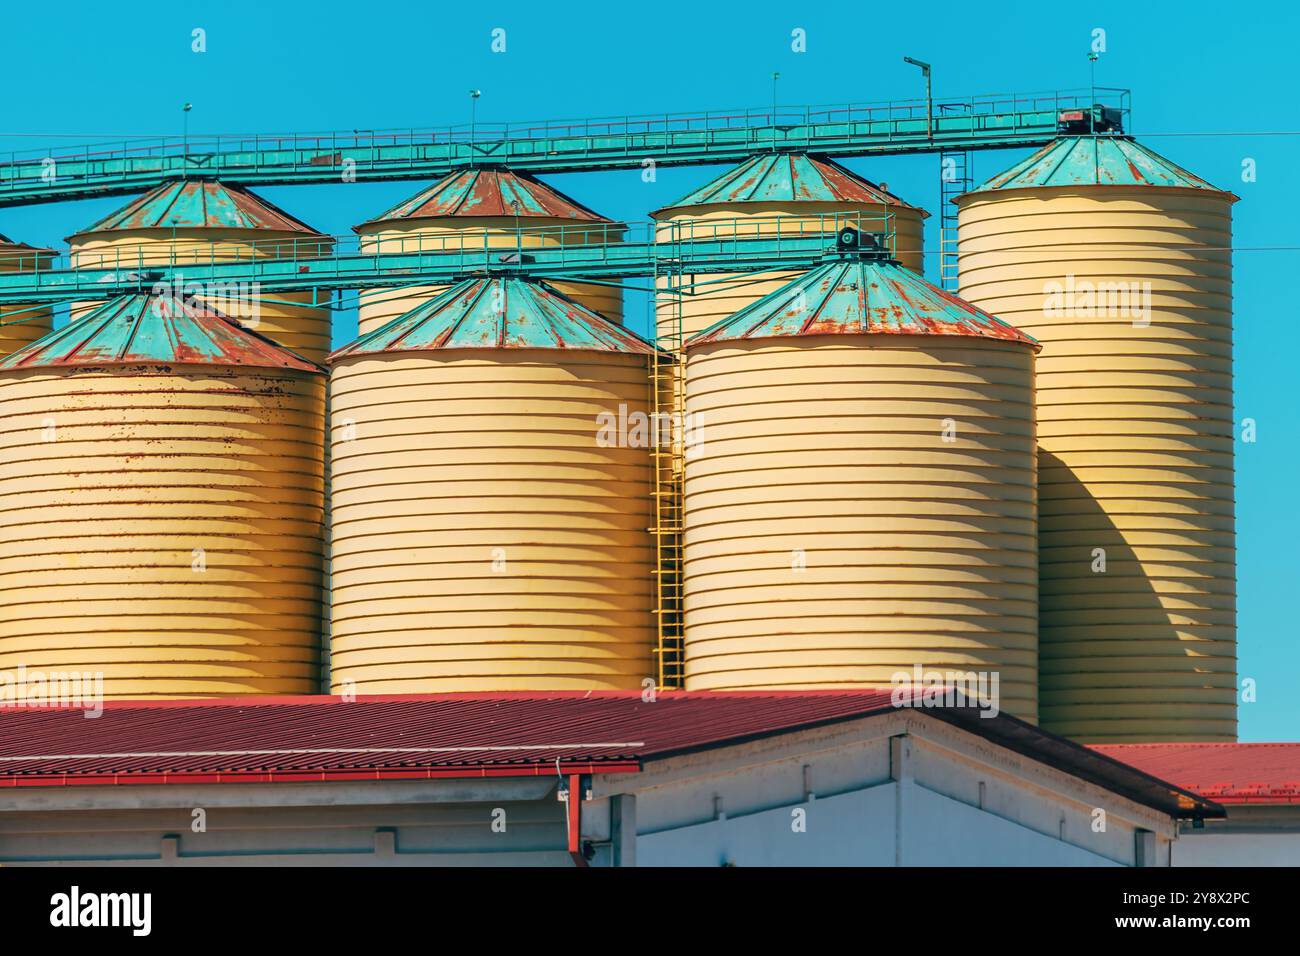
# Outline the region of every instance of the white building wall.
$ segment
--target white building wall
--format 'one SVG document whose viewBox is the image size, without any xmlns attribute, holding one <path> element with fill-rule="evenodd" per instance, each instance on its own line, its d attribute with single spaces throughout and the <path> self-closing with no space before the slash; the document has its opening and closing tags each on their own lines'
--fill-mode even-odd
<svg viewBox="0 0 1300 956">
<path fill-rule="evenodd" d="M 1228 819 L 1220 821 L 1208 821 L 1203 828 L 1194 828 L 1184 823 L 1173 853 L 1173 866 L 1300 866 L 1300 804 L 1227 804 Z"/>
<path fill-rule="evenodd" d="M 763 865 L 776 861 L 788 865 L 1135 865 L 1138 830 L 1154 832 L 1155 865 L 1167 865 L 1175 826 L 1168 817 L 946 725 L 911 716 L 877 718 L 870 734 L 859 724 L 819 729 L 659 762 L 635 778 L 598 777 L 594 786 L 599 800 L 584 807 L 584 831 L 607 839 L 608 795 L 636 788 L 637 865 Z M 805 830 L 797 830 L 801 809 Z"/>
</svg>

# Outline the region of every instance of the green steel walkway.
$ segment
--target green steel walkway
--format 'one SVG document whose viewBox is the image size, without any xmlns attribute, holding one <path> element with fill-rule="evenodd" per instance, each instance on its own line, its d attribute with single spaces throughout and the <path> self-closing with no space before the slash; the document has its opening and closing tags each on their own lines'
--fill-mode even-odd
<svg viewBox="0 0 1300 956">
<path fill-rule="evenodd" d="M 450 283 L 469 276 L 497 273 L 549 279 L 582 279 L 613 282 L 632 277 L 812 268 L 826 252 L 835 248 L 838 232 L 848 225 L 885 241 L 893 226 L 887 219 L 839 215 L 801 218 L 803 230 L 782 235 L 778 230 L 790 220 L 746 218 L 743 223 L 751 229 L 771 228 L 770 235 L 739 237 L 725 235 L 739 220 L 719 220 L 677 227 L 654 223 L 610 226 L 624 237 L 618 241 L 527 247 L 537 232 L 562 233 L 563 229 L 521 230 L 519 246 L 452 248 L 464 238 L 416 240 L 407 251 L 362 252 L 357 236 L 334 237 L 333 254 L 319 255 L 321 238 L 302 241 L 303 255 L 272 258 L 255 255 L 233 262 L 160 261 L 120 252 L 92 267 L 73 269 L 67 255 L 32 257 L 26 265 L 35 271 L 0 274 L 0 304 L 106 299 L 124 293 L 147 291 L 158 283 L 199 286 L 208 291 L 232 286 L 255 287 L 258 297 L 293 291 L 375 288 Z M 282 252 L 287 244 L 282 239 L 268 242 Z"/>
<path fill-rule="evenodd" d="M 140 192 L 170 179 L 206 177 L 243 185 L 316 184 L 335 182 L 433 179 L 467 166 L 498 164 L 533 173 L 601 170 L 740 161 L 765 150 L 800 150 L 839 156 L 963 151 L 1044 145 L 1057 136 L 1064 114 L 1087 112 L 1090 102 L 1114 107 L 1127 116 L 1129 97 L 1127 90 L 1101 89 L 991 95 L 942 100 L 928 107 L 925 100 L 812 107 L 684 113 L 498 125 L 483 124 L 407 130 L 360 130 L 306 135 L 144 139 L 0 155 L 0 206 L 48 202 Z"/>
</svg>

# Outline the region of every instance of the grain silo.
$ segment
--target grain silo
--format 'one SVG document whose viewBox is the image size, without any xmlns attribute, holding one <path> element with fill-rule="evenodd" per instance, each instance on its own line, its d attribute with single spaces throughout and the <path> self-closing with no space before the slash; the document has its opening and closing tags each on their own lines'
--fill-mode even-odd
<svg viewBox="0 0 1300 956">
<path fill-rule="evenodd" d="M 468 279 L 331 356 L 333 487 L 332 688 L 366 693 L 633 688 L 653 674 L 652 545 L 650 538 L 650 470 L 647 443 L 647 343 L 544 285 L 513 278 Z"/>
<path fill-rule="evenodd" d="M 0 361 L 0 672 L 36 674 L 102 674 L 104 695 L 112 698 L 311 693 L 318 687 L 322 603 L 324 371 L 210 310 L 172 297 L 133 295 L 114 300 Z"/>
<path fill-rule="evenodd" d="M 958 200 L 961 294 L 1037 337 L 1044 344 L 1036 375 L 1039 431 L 1042 725 L 1050 731 L 1091 742 L 1235 740 L 1235 583 L 1231 289 L 1231 205 L 1236 199 L 1124 136 L 1062 138 Z"/>
<path fill-rule="evenodd" d="M 1001 708 L 1031 721 L 1037 714 L 1037 612 L 1032 339 L 890 261 L 843 257 L 826 263 L 687 342 L 684 567 L 686 683 L 687 690 L 802 689 L 885 685 L 918 666 L 929 672 L 997 673 Z"/>
<path fill-rule="evenodd" d="M 829 159 L 794 153 L 770 153 L 754 157 L 651 215 L 659 224 L 656 233 L 660 242 L 761 236 L 797 236 L 806 232 L 835 231 L 837 222 L 868 233 L 891 233 L 890 249 L 905 266 L 922 274 L 923 223 L 928 214 Z M 679 333 L 681 342 L 795 279 L 797 272 L 786 271 L 685 276 L 681 297 L 661 292 L 656 305 L 659 345 L 672 349 Z M 669 279 L 658 279 L 660 289 L 669 288 Z"/>
<path fill-rule="evenodd" d="M 333 241 L 247 189 L 214 181 L 190 180 L 162 184 L 69 239 L 72 267 L 135 270 L 161 266 L 237 262 L 259 258 L 310 259 L 331 253 Z M 249 283 L 176 289 L 184 298 L 200 297 L 211 306 L 314 362 L 321 363 L 329 352 L 331 312 L 327 293 L 305 292 L 264 293 Z M 73 319 L 92 309 L 96 303 L 73 303 Z"/>
<path fill-rule="evenodd" d="M 546 246 L 597 244 L 622 240 L 625 229 L 531 176 L 498 168 L 476 168 L 459 171 L 441 180 L 375 218 L 356 227 L 362 253 L 434 253 L 491 249 L 503 253 Z M 359 333 L 365 335 L 447 289 L 444 285 L 367 289 L 360 294 Z M 611 321 L 622 322 L 623 312 L 621 285 L 555 282 L 552 286 Z"/>
<path fill-rule="evenodd" d="M 46 334 L 52 328 L 52 308 L 48 305 L 16 304 L 0 304 L 0 357 L 7 355 Z M 54 255 L 52 250 L 35 248 L 26 244 L 15 242 L 0 234 L 0 273 L 31 272 L 46 267 Z"/>
</svg>

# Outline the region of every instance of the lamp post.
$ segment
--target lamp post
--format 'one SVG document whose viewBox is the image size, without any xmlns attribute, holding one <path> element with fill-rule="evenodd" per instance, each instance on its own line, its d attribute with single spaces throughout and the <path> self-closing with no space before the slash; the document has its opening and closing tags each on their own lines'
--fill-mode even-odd
<svg viewBox="0 0 1300 956">
<path fill-rule="evenodd" d="M 183 154 L 188 157 L 188 116 L 194 105 L 188 102 L 183 104 L 182 108 L 183 116 Z"/>
<path fill-rule="evenodd" d="M 772 142 L 773 150 L 776 151 L 777 103 L 777 92 L 780 73 L 774 71 L 771 76 L 772 80 L 772 107 L 771 114 Z"/>
<path fill-rule="evenodd" d="M 1096 64 L 1099 58 L 1099 53 L 1094 50 L 1089 53 L 1088 57 L 1090 64 L 1090 96 L 1088 106 L 1090 135 L 1095 135 L 1095 116 L 1096 112 L 1095 75 Z"/>
<path fill-rule="evenodd" d="M 927 63 L 914 58 L 905 56 L 903 59 L 905 63 L 918 67 L 922 72 L 926 84 L 927 122 L 927 140 L 933 140 L 933 110 L 931 76 L 931 65 Z"/>
<path fill-rule="evenodd" d="M 472 149 L 475 140 L 476 118 L 476 107 L 478 98 L 482 95 L 481 90 L 477 89 L 470 89 L 469 94 L 471 102 L 470 144 Z"/>
</svg>

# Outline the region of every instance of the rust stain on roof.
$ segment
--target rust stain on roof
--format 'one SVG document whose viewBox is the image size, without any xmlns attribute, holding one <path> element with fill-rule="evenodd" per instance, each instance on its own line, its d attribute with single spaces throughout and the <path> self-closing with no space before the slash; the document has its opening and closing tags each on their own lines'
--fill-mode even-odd
<svg viewBox="0 0 1300 956">
<path fill-rule="evenodd" d="M 511 277 L 467 279 L 330 355 L 330 362 L 366 354 L 449 349 L 558 349 L 651 354 L 654 348 L 630 331 L 610 321 L 543 283 Z"/>
<path fill-rule="evenodd" d="M 47 368 L 113 365 L 197 365 L 289 369 L 322 374 L 324 370 L 200 302 L 169 294 L 132 294 L 112 299 L 78 320 L 48 334 L 0 360 L 0 372 Z"/>
<path fill-rule="evenodd" d="M 797 201 L 883 205 L 898 208 L 914 208 L 898 197 L 827 158 L 798 153 L 772 153 L 753 157 L 678 200 L 652 213 L 656 217 L 687 206 L 757 202 L 786 202 Z"/>
<path fill-rule="evenodd" d="M 937 287 L 894 261 L 846 258 L 825 263 L 698 334 L 687 343 L 687 347 L 735 340 L 808 335 L 877 334 L 959 336 L 1001 340 L 1038 349 L 1042 347 L 1031 337 L 998 318 Z"/>
<path fill-rule="evenodd" d="M 452 174 L 356 228 L 388 221 L 454 217 L 545 218 L 604 223 L 611 221 L 529 175 L 502 169 L 475 168 Z"/>
<path fill-rule="evenodd" d="M 68 238 L 108 232 L 159 229 L 253 230 L 303 234 L 317 236 L 322 234 L 266 200 L 241 187 L 210 181 L 189 180 L 161 184 L 120 209 Z"/>
</svg>

